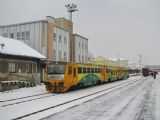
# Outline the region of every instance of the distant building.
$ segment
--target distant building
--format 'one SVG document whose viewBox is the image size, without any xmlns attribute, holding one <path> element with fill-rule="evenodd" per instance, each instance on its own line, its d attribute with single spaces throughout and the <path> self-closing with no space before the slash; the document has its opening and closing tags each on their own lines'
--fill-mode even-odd
<svg viewBox="0 0 160 120">
<path fill-rule="evenodd" d="M 78 63 L 88 63 L 88 39 L 84 37 L 77 34 L 74 34 L 74 38 L 73 41 L 74 39 L 73 45 L 74 43 L 73 47 L 74 57 L 72 57 L 76 59 L 74 61 Z"/>
<path fill-rule="evenodd" d="M 33 21 L 29 22 L 14 24 L 1 26 L 0 31 L 0 35 L 4 36 L 2 37 L 13 38 L 19 40 L 25 43 L 37 51 L 46 56 L 48 60 L 54 61 L 69 62 L 76 62 L 72 60 L 77 60 L 77 58 L 72 58 L 72 56 L 77 57 L 77 56 L 71 54 L 73 54 L 71 45 L 76 46 L 74 45 L 73 44 L 74 39 L 73 34 L 73 23 L 70 21 L 64 18 L 54 18 L 50 16 L 47 16 L 46 20 Z M 81 58 L 80 62 L 86 61 L 86 59 L 87 51 L 84 56 L 84 52 L 79 54 L 84 57 L 84 60 Z M 89 44 L 83 43 L 87 45 L 86 47 L 88 51 L 88 45 Z M 80 37 L 82 40 L 84 42 L 83 37 Z M 77 50 L 77 48 L 73 48 L 76 50 Z M 77 35 L 75 38 L 77 39 Z"/>
<path fill-rule="evenodd" d="M 42 60 L 46 58 L 46 57 L 36 51 L 27 45 L 20 41 L 8 38 L 2 37 L 0 37 L 0 81 L 9 80 L 20 80 L 32 82 L 36 83 L 40 83 L 43 79 L 43 67 L 41 67 L 42 63 L 41 65 Z"/>
</svg>

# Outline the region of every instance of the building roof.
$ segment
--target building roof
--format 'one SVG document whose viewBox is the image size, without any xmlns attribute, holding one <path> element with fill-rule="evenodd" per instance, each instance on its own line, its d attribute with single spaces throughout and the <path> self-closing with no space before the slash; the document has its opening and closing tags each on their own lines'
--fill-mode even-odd
<svg viewBox="0 0 160 120">
<path fill-rule="evenodd" d="M 107 59 L 102 56 L 100 56 L 96 57 L 93 61 L 90 62 L 93 64 L 100 65 L 113 66 L 120 67 L 124 67 L 126 66 L 122 63 L 117 61 L 112 61 L 114 60 Z"/>
<path fill-rule="evenodd" d="M 74 36 L 77 36 L 87 40 L 89 39 L 81 35 L 75 33 Z"/>
<path fill-rule="evenodd" d="M 0 52 L 1 54 L 14 55 L 18 56 L 29 57 L 41 59 L 45 59 L 46 57 L 35 50 L 24 43 L 18 40 L 8 38 L 2 37 L 0 35 Z"/>
<path fill-rule="evenodd" d="M 1 25 L 0 27 L 2 28 L 3 27 L 7 27 L 20 25 L 29 24 L 33 23 L 46 22 L 46 20 L 36 20 L 34 21 L 24 22 L 12 24 L 5 25 Z"/>
</svg>

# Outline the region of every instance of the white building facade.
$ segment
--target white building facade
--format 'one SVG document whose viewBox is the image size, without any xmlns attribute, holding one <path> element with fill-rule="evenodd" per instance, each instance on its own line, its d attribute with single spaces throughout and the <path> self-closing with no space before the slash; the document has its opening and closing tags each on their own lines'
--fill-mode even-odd
<svg viewBox="0 0 160 120">
<path fill-rule="evenodd" d="M 21 41 L 25 43 L 37 51 L 45 56 L 49 60 L 53 61 L 68 62 L 87 63 L 88 61 L 88 39 L 84 37 L 77 34 L 73 34 L 73 23 L 70 21 L 64 18 L 54 18 L 48 15 L 46 20 L 44 20 L 34 21 L 22 23 L 8 25 L 0 26 L 0 36 L 16 39 Z"/>
<path fill-rule="evenodd" d="M 74 34 L 74 45 L 75 43 L 74 53 L 75 57 L 74 55 L 75 59 L 75 62 L 78 63 L 88 63 L 88 39 L 84 37 L 77 34 Z"/>
<path fill-rule="evenodd" d="M 47 59 L 54 61 L 69 62 L 70 60 L 70 48 L 69 50 L 70 44 L 70 36 L 71 32 L 68 30 L 64 28 L 66 27 L 56 22 L 63 21 L 63 23 L 68 22 L 67 20 L 63 18 L 57 20 L 53 18 L 49 18 L 51 19 L 37 21 L 22 23 L 15 24 L 9 25 L 5 25 L 0 27 L 0 35 L 4 37 L 16 39 L 21 41 L 25 43 L 34 49 L 47 57 Z"/>
<path fill-rule="evenodd" d="M 46 56 L 47 55 L 46 50 L 47 45 L 46 47 L 47 37 L 47 32 L 46 34 L 47 26 L 46 28 L 47 24 L 46 21 L 32 21 L 34 22 L 20 23 L 21 24 L 6 25 L 1 27 L 1 35 L 4 37 L 16 39 L 21 41 L 25 43 L 37 51 L 41 53 Z"/>
<path fill-rule="evenodd" d="M 54 33 L 53 46 L 54 46 L 53 48 L 54 58 L 52 58 L 56 61 L 68 61 L 66 62 L 70 61 L 69 57 L 66 56 L 70 56 L 69 50 L 70 44 L 70 33 L 58 27 L 54 27 L 54 31 L 53 35 Z"/>
</svg>

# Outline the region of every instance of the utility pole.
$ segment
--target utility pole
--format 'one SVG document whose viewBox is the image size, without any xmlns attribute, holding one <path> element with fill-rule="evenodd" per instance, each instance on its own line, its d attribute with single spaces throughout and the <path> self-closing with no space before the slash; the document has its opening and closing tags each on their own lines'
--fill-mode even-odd
<svg viewBox="0 0 160 120">
<path fill-rule="evenodd" d="M 67 8 L 67 12 L 69 13 L 69 19 L 72 23 L 72 13 L 76 11 L 77 11 L 79 10 L 75 8 L 77 8 L 77 5 L 73 4 L 68 4 L 64 6 Z M 74 59 L 74 45 L 75 43 L 73 39 L 73 35 L 71 33 L 70 37 L 71 43 L 71 60 L 73 63 Z"/>
<path fill-rule="evenodd" d="M 139 63 L 140 67 L 140 71 L 142 68 L 142 55 L 141 54 L 139 55 L 140 59 Z"/>
<path fill-rule="evenodd" d="M 67 12 L 69 13 L 69 20 L 72 21 L 72 13 L 76 11 L 77 11 L 79 10 L 75 8 L 77 8 L 77 5 L 73 4 L 68 4 L 64 6 L 67 8 Z"/>
<path fill-rule="evenodd" d="M 119 55 L 120 57 L 119 51 L 117 55 L 118 66 L 120 67 L 120 60 Z"/>
</svg>

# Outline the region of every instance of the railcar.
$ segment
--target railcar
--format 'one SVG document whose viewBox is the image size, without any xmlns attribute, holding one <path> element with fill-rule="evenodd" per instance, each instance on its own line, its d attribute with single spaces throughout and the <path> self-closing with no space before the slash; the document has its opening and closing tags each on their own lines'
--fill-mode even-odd
<svg viewBox="0 0 160 120">
<path fill-rule="evenodd" d="M 149 70 L 149 68 L 143 68 L 142 71 L 142 75 L 145 76 L 145 77 L 150 75 Z"/>
<path fill-rule="evenodd" d="M 125 79 L 129 77 L 129 71 L 127 68 L 121 67 L 106 66 L 87 64 L 69 63 L 48 63 L 46 69 L 46 74 L 45 83 L 47 91 L 55 93 L 62 93 L 67 91 L 72 88 L 79 88 L 87 86 L 91 86 L 100 84 L 112 81 L 118 80 Z"/>
</svg>

